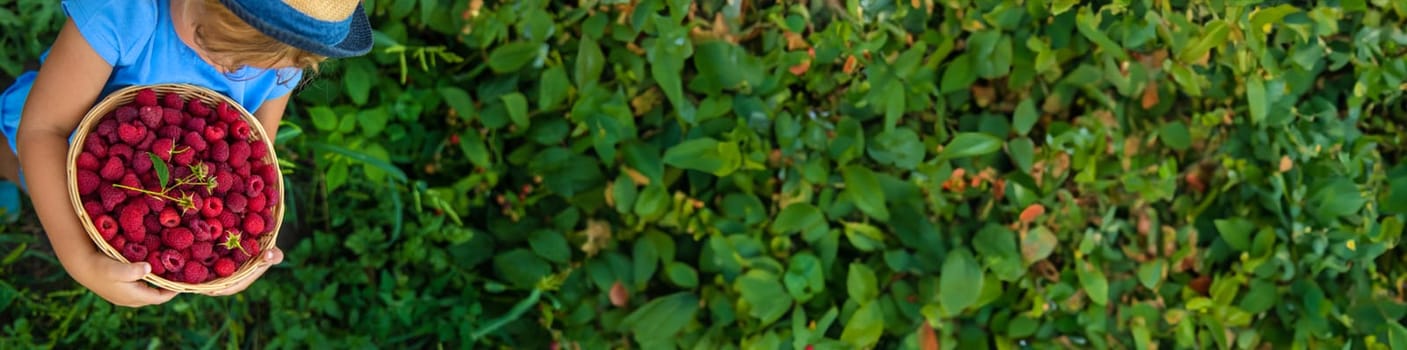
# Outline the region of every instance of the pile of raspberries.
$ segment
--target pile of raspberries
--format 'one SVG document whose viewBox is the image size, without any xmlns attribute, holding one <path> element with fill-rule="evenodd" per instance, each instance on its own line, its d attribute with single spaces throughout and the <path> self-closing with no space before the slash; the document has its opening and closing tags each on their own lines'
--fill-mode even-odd
<svg viewBox="0 0 1407 350">
<path fill-rule="evenodd" d="M 130 262 L 150 262 L 154 274 L 172 281 L 200 284 L 235 273 L 247 261 L 260 253 L 259 238 L 274 228 L 273 208 L 281 201 L 275 185 L 279 175 L 269 148 L 236 109 L 223 102 L 213 106 L 198 100 L 187 101 L 178 94 L 160 94 L 149 88 L 138 91 L 134 100 L 103 116 L 86 136 L 76 162 L 76 183 L 84 208 L 100 236 Z"/>
</svg>

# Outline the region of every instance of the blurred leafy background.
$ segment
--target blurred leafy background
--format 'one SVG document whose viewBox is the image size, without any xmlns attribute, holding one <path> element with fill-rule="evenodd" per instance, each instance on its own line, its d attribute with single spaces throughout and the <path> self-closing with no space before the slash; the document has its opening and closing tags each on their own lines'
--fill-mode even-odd
<svg viewBox="0 0 1407 350">
<path fill-rule="evenodd" d="M 182 296 L 158 308 L 115 308 L 71 281 L 61 269 L 31 213 L 0 235 L 0 347 L 361 348 L 1019 349 L 1026 348 L 1407 349 L 1404 256 L 1396 252 L 1407 211 L 1407 165 L 1401 165 L 1407 64 L 1407 2 L 1394 0 L 1288 1 L 1067 0 L 517 1 L 368 0 L 377 33 L 374 53 L 331 63 L 297 95 L 277 136 L 291 207 L 279 242 L 288 258 L 242 295 L 227 297 Z M 63 19 L 55 1 L 0 0 L 0 69 L 10 76 L 43 51 Z"/>
</svg>

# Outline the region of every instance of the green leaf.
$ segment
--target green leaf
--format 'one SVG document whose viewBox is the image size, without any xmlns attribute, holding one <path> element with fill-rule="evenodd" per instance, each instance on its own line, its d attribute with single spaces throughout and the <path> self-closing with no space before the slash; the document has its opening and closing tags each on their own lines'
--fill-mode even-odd
<svg viewBox="0 0 1407 350">
<path fill-rule="evenodd" d="M 1050 8 L 1052 16 L 1057 16 L 1063 14 L 1081 2 L 1078 0 L 1052 0 Z"/>
<path fill-rule="evenodd" d="M 1249 251 L 1251 243 L 1250 235 L 1254 228 L 1254 224 L 1249 220 L 1242 218 L 1232 218 L 1215 220 L 1214 223 L 1220 235 L 1230 246 L 1238 251 Z"/>
<path fill-rule="evenodd" d="M 736 288 L 750 307 L 749 315 L 760 320 L 762 326 L 770 325 L 788 312 L 792 305 L 792 299 L 774 274 L 760 270 L 750 270 L 736 281 Z"/>
<path fill-rule="evenodd" d="M 489 67 L 496 73 L 507 73 L 517 71 L 533 60 L 542 44 L 523 41 L 516 41 L 499 46 L 492 51 L 488 58 Z"/>
<path fill-rule="evenodd" d="M 564 67 L 560 65 L 547 69 L 542 75 L 542 80 L 539 86 L 538 108 L 542 110 L 546 110 L 558 107 L 567 96 L 567 93 L 571 86 Z"/>
<path fill-rule="evenodd" d="M 845 191 L 858 209 L 874 219 L 881 221 L 888 221 L 890 214 L 886 202 L 885 194 L 875 173 L 868 168 L 858 165 L 846 166 L 842 171 L 843 178 L 845 182 Z"/>
<path fill-rule="evenodd" d="M 377 137 L 383 132 L 391 117 L 386 107 L 383 106 L 378 108 L 364 109 L 359 111 L 356 118 L 362 130 L 363 136 L 370 137 Z"/>
<path fill-rule="evenodd" d="M 494 267 L 500 277 L 519 288 L 532 288 L 542 278 L 551 273 L 551 267 L 547 262 L 528 250 L 520 248 L 503 253 L 494 257 Z"/>
<path fill-rule="evenodd" d="M 580 39 L 574 71 L 574 79 L 576 86 L 583 90 L 594 87 L 603 71 L 606 62 L 605 57 L 595 39 L 590 36 L 585 36 Z"/>
<path fill-rule="evenodd" d="M 1028 233 L 1025 239 L 1022 240 L 1021 252 L 1024 262 L 1028 265 L 1038 262 L 1045 259 L 1050 256 L 1059 242 L 1057 238 L 1050 230 L 1043 226 L 1037 226 Z"/>
<path fill-rule="evenodd" d="M 637 342 L 651 344 L 658 343 L 662 340 L 673 339 L 688 323 L 694 319 L 699 307 L 699 298 L 691 292 L 678 292 L 648 302 L 621 320 L 621 324 L 630 330 Z"/>
<path fill-rule="evenodd" d="M 1251 29 L 1263 35 L 1267 25 L 1275 24 L 1279 24 L 1283 18 L 1291 14 L 1301 12 L 1294 5 L 1282 4 L 1268 8 L 1262 8 L 1254 12 L 1251 16 Z"/>
<path fill-rule="evenodd" d="M 1396 322 L 1388 323 L 1389 331 L 1388 335 L 1390 348 L 1395 349 L 1407 349 L 1407 327 L 1405 327 L 1400 323 Z"/>
<path fill-rule="evenodd" d="M 528 241 L 534 253 L 543 258 L 549 261 L 559 263 L 568 263 L 571 255 L 571 250 L 565 236 L 561 233 L 548 230 L 539 230 L 530 235 Z"/>
<path fill-rule="evenodd" d="M 1267 311 L 1273 307 L 1278 301 L 1278 296 L 1276 284 L 1257 278 L 1251 281 L 1249 290 L 1238 306 L 1243 310 L 1252 314 L 1259 314 Z"/>
<path fill-rule="evenodd" d="M 1034 142 L 1029 138 L 1025 137 L 1021 137 L 1009 141 L 1007 145 L 1007 151 L 1010 156 L 1014 166 L 1020 171 L 1029 173 L 1033 168 L 1035 157 Z"/>
<path fill-rule="evenodd" d="M 1102 306 L 1107 304 L 1109 296 L 1108 282 L 1102 269 L 1088 262 L 1082 261 L 1077 263 L 1077 276 L 1086 293 L 1095 304 Z"/>
<path fill-rule="evenodd" d="M 453 109 L 461 119 L 468 120 L 477 115 L 477 110 L 474 106 L 473 101 L 469 94 L 462 89 L 455 87 L 442 87 L 438 89 L 441 96 Z"/>
<path fill-rule="evenodd" d="M 530 126 L 527 112 L 527 104 L 525 96 L 518 92 L 513 92 L 500 97 L 504 103 L 510 118 L 520 129 L 525 129 Z"/>
<path fill-rule="evenodd" d="M 320 131 L 333 131 L 337 129 L 338 119 L 336 113 L 330 108 L 323 106 L 309 107 L 307 111 L 316 129 Z"/>
<path fill-rule="evenodd" d="M 975 83 L 978 77 L 972 57 L 966 52 L 955 57 L 953 61 L 949 63 L 943 72 L 941 80 L 940 93 L 945 94 L 965 90 Z"/>
<path fill-rule="evenodd" d="M 347 95 L 351 99 L 354 104 L 359 106 L 364 105 L 368 102 L 370 92 L 376 77 L 375 68 L 371 66 L 367 60 L 351 60 L 347 66 L 343 80 Z"/>
<path fill-rule="evenodd" d="M 864 223 L 844 222 L 846 237 L 856 249 L 867 252 L 878 250 L 884 248 L 884 234 L 875 226 Z"/>
<path fill-rule="evenodd" d="M 633 265 L 632 269 L 636 290 L 643 290 L 648 283 L 653 277 L 660 264 L 659 250 L 655 248 L 653 243 L 649 240 L 643 239 L 639 239 L 634 242 L 633 255 L 632 261 Z"/>
<path fill-rule="evenodd" d="M 994 136 L 988 134 L 975 132 L 966 132 L 962 133 L 958 133 L 945 147 L 940 155 L 940 159 L 946 160 L 978 156 L 989 154 L 1000 150 L 1002 146 L 1002 140 Z"/>
<path fill-rule="evenodd" d="M 824 215 L 820 209 L 808 203 L 794 203 L 781 210 L 776 216 L 770 227 L 770 231 L 775 234 L 793 234 L 799 232 L 809 231 L 812 227 L 823 226 L 827 224 Z"/>
<path fill-rule="evenodd" d="M 1203 28 L 1205 33 L 1200 39 L 1184 48 L 1178 57 L 1180 61 L 1190 63 L 1198 60 L 1209 52 L 1214 48 L 1218 47 L 1226 41 L 1230 32 L 1230 28 L 1224 20 L 1213 20 Z"/>
<path fill-rule="evenodd" d="M 1037 112 L 1034 99 L 1026 98 L 1021 101 L 1017 106 L 1014 112 L 1013 119 L 1013 127 L 1016 132 L 1021 135 L 1027 135 L 1037 122 L 1039 116 Z"/>
<path fill-rule="evenodd" d="M 884 127 L 886 132 L 891 131 L 897 125 L 905 110 L 905 89 L 903 84 L 890 84 L 884 91 L 883 95 L 885 112 L 884 117 L 885 122 Z"/>
<path fill-rule="evenodd" d="M 1138 271 L 1138 278 L 1140 283 L 1146 288 L 1154 291 L 1161 284 L 1166 267 L 1166 265 L 1162 259 L 1147 261 L 1141 265 Z"/>
<path fill-rule="evenodd" d="M 720 142 L 711 138 L 699 138 L 685 141 L 668 149 L 663 156 L 663 163 L 679 168 L 699 171 L 721 177 L 729 175 L 741 167 L 742 159 L 737 143 L 729 142 Z"/>
<path fill-rule="evenodd" d="M 897 128 L 897 129 L 881 132 L 869 146 L 868 150 L 870 157 L 880 164 L 892 166 L 908 170 L 914 170 L 923 160 L 926 148 L 920 140 L 918 134 L 908 128 Z"/>
<path fill-rule="evenodd" d="M 1249 106 L 1249 110 L 1252 123 L 1257 125 L 1261 123 L 1265 120 L 1268 109 L 1268 103 L 1265 85 L 1263 79 L 1258 75 L 1252 75 L 1247 81 L 1246 86 L 1247 102 Z"/>
<path fill-rule="evenodd" d="M 461 133 L 460 142 L 460 148 L 470 162 L 479 167 L 484 168 L 488 168 L 492 166 L 490 162 L 490 154 L 482 138 L 476 130 L 468 129 Z"/>
<path fill-rule="evenodd" d="M 1174 80 L 1183 88 L 1184 92 L 1191 96 L 1196 97 L 1202 96 L 1201 83 L 1200 76 L 1196 75 L 1191 69 L 1184 64 L 1173 64 L 1171 70 Z"/>
<path fill-rule="evenodd" d="M 691 289 L 698 286 L 698 275 L 696 270 L 691 266 L 681 262 L 676 261 L 666 264 L 666 274 L 670 282 L 680 287 Z"/>
<path fill-rule="evenodd" d="M 1039 323 L 1033 319 L 1024 315 L 1020 315 L 1011 320 L 1007 327 L 1007 336 L 1014 338 L 1023 338 L 1035 334 L 1039 326 Z"/>
<path fill-rule="evenodd" d="M 801 252 L 791 257 L 783 279 L 786 288 L 790 295 L 799 303 L 805 303 L 818 294 L 823 292 L 825 288 L 825 277 L 822 270 L 822 263 L 815 255 L 809 252 Z"/>
<path fill-rule="evenodd" d="M 847 289 L 850 299 L 855 301 L 860 304 L 866 304 L 878 298 L 879 293 L 875 273 L 866 265 L 859 263 L 850 263 L 847 275 Z"/>
<path fill-rule="evenodd" d="M 846 343 L 855 348 L 870 348 L 877 344 L 884 330 L 885 317 L 879 303 L 872 302 L 863 304 L 854 312 L 849 320 L 845 323 L 845 327 L 841 335 L 841 341 Z"/>
<path fill-rule="evenodd" d="M 159 184 L 163 190 L 168 188 L 170 183 L 169 178 L 169 169 L 167 164 L 157 155 L 151 152 L 146 152 L 149 158 L 152 163 L 152 167 L 158 179 Z"/>
<path fill-rule="evenodd" d="M 1159 136 L 1163 143 L 1169 147 L 1179 151 L 1187 150 L 1191 145 L 1191 137 L 1186 124 L 1178 121 L 1172 121 L 1164 124 L 1160 129 Z"/>
<path fill-rule="evenodd" d="M 959 315 L 964 310 L 976 303 L 983 285 L 984 277 L 980 266 L 973 256 L 965 249 L 956 249 L 948 253 L 941 270 L 939 300 L 948 315 Z"/>
<path fill-rule="evenodd" d="M 1099 46 L 1104 51 L 1115 55 L 1121 61 L 1129 61 L 1128 55 L 1124 52 L 1123 48 L 1107 36 L 1104 31 L 1098 28 L 1102 17 L 1091 13 L 1090 7 L 1085 7 L 1078 12 L 1076 21 L 1077 29 L 1082 35 Z"/>
</svg>

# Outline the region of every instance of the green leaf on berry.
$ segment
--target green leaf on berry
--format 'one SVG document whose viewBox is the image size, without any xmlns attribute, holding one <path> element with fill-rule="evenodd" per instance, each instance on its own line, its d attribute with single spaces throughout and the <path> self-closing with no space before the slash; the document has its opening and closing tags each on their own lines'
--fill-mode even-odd
<svg viewBox="0 0 1407 350">
<path fill-rule="evenodd" d="M 169 170 L 167 164 L 159 157 L 155 153 L 147 152 L 148 156 L 151 160 L 153 168 L 164 192 L 168 185 L 169 181 Z"/>
</svg>

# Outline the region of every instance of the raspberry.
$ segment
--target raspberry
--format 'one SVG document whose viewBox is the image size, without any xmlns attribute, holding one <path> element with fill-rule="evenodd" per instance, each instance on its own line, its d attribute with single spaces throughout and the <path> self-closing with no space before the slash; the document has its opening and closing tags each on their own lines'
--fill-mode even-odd
<svg viewBox="0 0 1407 350">
<path fill-rule="evenodd" d="M 220 213 L 218 217 L 222 223 L 223 227 L 233 230 L 237 230 L 241 228 L 241 223 L 238 216 L 233 213 L 229 211 L 225 211 Z"/>
<path fill-rule="evenodd" d="M 208 144 L 200 133 L 193 131 L 189 131 L 184 134 L 182 138 L 182 143 L 197 152 L 204 152 L 207 148 Z"/>
<path fill-rule="evenodd" d="M 242 264 L 250 259 L 250 258 L 258 256 L 260 249 L 259 242 L 251 237 L 241 238 L 240 245 L 244 250 L 237 249 L 231 250 L 237 262 Z"/>
<path fill-rule="evenodd" d="M 133 149 L 129 145 L 117 143 L 110 147 L 108 151 L 110 157 L 119 157 L 125 160 L 130 160 L 133 154 Z"/>
<path fill-rule="evenodd" d="M 155 91 L 149 88 L 138 91 L 135 95 L 134 101 L 139 105 L 144 106 L 155 106 L 158 104 L 158 100 L 157 95 Z"/>
<path fill-rule="evenodd" d="M 162 237 L 162 243 L 169 247 L 179 250 L 185 249 L 194 243 L 194 237 L 191 231 L 185 228 L 180 228 L 176 228 L 165 230 Z"/>
<path fill-rule="evenodd" d="M 252 171 L 250 165 L 249 167 L 247 163 L 235 168 L 235 174 L 239 177 L 245 179 L 252 177 Z M 237 184 L 241 191 L 247 184 L 246 182 L 242 182 Z"/>
<path fill-rule="evenodd" d="M 186 265 L 187 257 L 176 249 L 177 250 L 169 249 L 163 249 L 161 252 L 160 261 L 164 268 L 169 271 L 179 271 Z"/>
<path fill-rule="evenodd" d="M 176 164 L 182 167 L 186 167 L 194 163 L 196 152 L 186 151 L 174 155 L 174 159 Z"/>
<path fill-rule="evenodd" d="M 227 103 L 222 101 L 217 105 L 216 112 L 220 120 L 226 122 L 232 122 L 236 120 L 240 119 L 240 114 L 235 108 L 231 106 Z"/>
<path fill-rule="evenodd" d="M 136 150 L 149 150 L 152 144 L 157 138 L 156 132 L 154 130 L 150 130 L 139 144 L 136 145 Z"/>
<path fill-rule="evenodd" d="M 168 124 L 168 125 L 161 126 L 157 134 L 157 138 L 166 138 L 175 140 L 179 139 L 183 136 L 185 131 L 177 125 L 172 125 Z"/>
<path fill-rule="evenodd" d="M 184 124 L 185 120 L 189 118 L 189 115 L 179 109 L 166 108 L 163 112 L 163 121 L 170 126 L 178 126 Z"/>
<path fill-rule="evenodd" d="M 84 142 L 84 151 L 91 154 L 97 158 L 104 158 L 108 156 L 108 143 L 103 136 L 95 133 L 90 133 L 86 138 Z"/>
<path fill-rule="evenodd" d="M 177 179 L 184 178 L 188 177 L 191 173 L 191 168 L 183 166 L 177 166 L 179 167 L 174 167 L 170 169 L 171 173 L 171 179 Z"/>
<path fill-rule="evenodd" d="M 126 195 L 124 191 L 111 186 L 100 186 L 98 191 L 100 196 L 102 207 L 105 211 L 111 212 L 116 209 L 119 204 L 126 200 Z"/>
<path fill-rule="evenodd" d="M 250 192 L 258 193 L 263 192 L 265 185 L 264 181 L 262 177 L 256 176 L 250 176 L 246 185 L 245 189 Z"/>
<path fill-rule="evenodd" d="M 83 207 L 85 211 L 90 217 L 94 218 L 106 215 L 106 213 L 103 209 L 101 203 L 96 201 L 90 200 L 83 203 Z"/>
<path fill-rule="evenodd" d="M 269 164 L 268 158 L 269 150 L 265 143 L 261 141 L 253 141 L 250 145 L 250 153 L 249 162 L 252 164 L 256 164 L 260 165 Z"/>
<path fill-rule="evenodd" d="M 151 196 L 142 196 L 141 198 L 144 200 L 148 207 L 150 213 L 160 213 L 165 207 L 165 203 L 163 199 Z M 160 226 L 160 222 L 158 218 L 152 217 L 159 227 Z"/>
<path fill-rule="evenodd" d="M 103 239 L 106 241 L 111 241 L 118 232 L 119 228 L 115 220 L 110 215 L 103 215 L 94 220 L 94 225 Z"/>
<path fill-rule="evenodd" d="M 247 163 L 250 153 L 250 151 L 248 143 L 241 141 L 237 141 L 229 144 L 229 153 L 227 161 L 229 164 L 237 169 L 242 168 L 247 168 Z"/>
<path fill-rule="evenodd" d="M 152 160 L 148 157 L 134 157 L 132 164 L 133 171 L 140 174 L 146 174 L 152 169 L 153 165 Z"/>
<path fill-rule="evenodd" d="M 231 121 L 230 132 L 237 140 L 248 140 L 252 138 L 252 133 L 250 127 L 246 121 L 242 120 L 236 120 L 232 122 Z"/>
<path fill-rule="evenodd" d="M 219 198 L 212 197 L 206 199 L 202 208 L 202 215 L 208 218 L 215 218 L 223 212 L 223 201 Z M 224 225 L 228 227 L 233 225 Z"/>
<path fill-rule="evenodd" d="M 118 218 L 118 222 L 123 230 L 128 236 L 128 238 L 134 241 L 142 241 L 146 235 L 146 228 L 143 216 L 146 215 L 149 209 L 144 203 L 130 202 L 123 207 L 120 215 Z"/>
<path fill-rule="evenodd" d="M 173 93 L 169 93 L 162 97 L 162 106 L 178 110 L 185 108 L 185 101 L 180 95 Z"/>
<path fill-rule="evenodd" d="M 165 265 L 161 262 L 162 251 L 151 251 L 148 255 L 145 261 L 149 263 L 151 267 L 151 273 L 159 275 L 165 274 L 166 270 Z"/>
<path fill-rule="evenodd" d="M 207 121 L 202 117 L 197 117 L 195 118 L 191 118 L 186 120 L 184 124 L 185 129 L 199 133 L 203 133 L 204 130 L 207 125 Z"/>
<path fill-rule="evenodd" d="M 110 241 L 109 242 L 114 249 L 120 253 L 125 250 L 125 248 L 127 241 L 126 237 L 121 236 L 117 236 Z"/>
<path fill-rule="evenodd" d="M 191 103 L 187 104 L 186 109 L 191 115 L 198 119 L 202 119 L 207 117 L 211 112 L 210 107 L 204 103 L 199 101 L 191 101 Z"/>
<path fill-rule="evenodd" d="M 152 153 L 156 154 L 161 159 L 170 163 L 172 157 L 172 153 L 175 146 L 175 143 L 173 139 L 165 138 L 155 140 L 150 149 Z"/>
<path fill-rule="evenodd" d="M 126 258 L 129 261 L 143 261 L 147 256 L 148 251 L 145 245 L 135 242 L 131 242 L 131 244 L 125 244 L 124 248 L 121 250 L 122 256 Z"/>
<path fill-rule="evenodd" d="M 145 215 L 143 221 L 143 225 L 147 233 L 152 233 L 145 237 L 148 245 L 154 247 L 160 245 L 160 234 L 162 227 L 156 215 Z"/>
<path fill-rule="evenodd" d="M 159 125 L 160 125 L 164 118 L 164 111 L 162 108 L 155 106 L 144 106 L 139 109 L 139 117 L 143 124 L 149 128 L 154 128 Z"/>
<path fill-rule="evenodd" d="M 122 160 L 115 156 L 109 158 L 102 168 L 99 173 L 104 180 L 113 181 L 119 181 L 125 172 Z"/>
<path fill-rule="evenodd" d="M 146 128 L 140 124 L 132 123 L 124 123 L 118 126 L 118 136 L 120 140 L 129 145 L 135 145 L 140 143 L 146 136 Z"/>
<path fill-rule="evenodd" d="M 262 215 L 250 215 L 245 218 L 243 227 L 246 233 L 257 236 L 265 233 L 265 223 Z"/>
<path fill-rule="evenodd" d="M 139 115 L 139 108 L 128 105 L 125 105 L 118 108 L 113 114 L 115 118 L 116 122 L 125 123 L 130 122 L 137 119 Z M 99 123 L 99 132 L 105 135 L 114 130 L 116 125 L 112 122 L 107 122 L 111 119 Z M 106 123 L 106 127 L 102 126 Z"/>
<path fill-rule="evenodd" d="M 201 242 L 213 240 L 212 228 L 208 222 L 204 219 L 195 218 L 187 221 L 189 224 L 189 230 L 192 232 L 194 241 Z"/>
<path fill-rule="evenodd" d="M 263 210 L 267 208 L 266 196 L 264 194 L 255 192 L 255 195 L 248 197 L 246 208 L 246 212 L 258 212 Z"/>
<path fill-rule="evenodd" d="M 236 271 L 236 265 L 232 259 L 226 258 L 221 258 L 214 263 L 214 270 L 217 276 L 222 277 L 226 277 L 232 274 Z"/>
<path fill-rule="evenodd" d="M 207 258 L 214 257 L 214 244 L 211 242 L 196 242 L 191 245 L 189 252 L 189 257 L 194 260 L 203 260 Z"/>
<path fill-rule="evenodd" d="M 163 227 L 172 228 L 179 226 L 181 222 L 180 216 L 174 207 L 165 207 L 160 213 L 159 221 Z"/>
<path fill-rule="evenodd" d="M 204 266 L 200 264 L 186 264 L 183 269 L 184 282 L 189 283 L 202 283 L 206 281 L 209 273 L 208 269 Z"/>
<path fill-rule="evenodd" d="M 227 209 L 232 212 L 238 214 L 244 213 L 247 207 L 248 201 L 247 197 L 239 193 L 230 193 L 225 197 L 224 204 Z"/>
<path fill-rule="evenodd" d="M 81 152 L 76 160 L 77 169 L 97 171 L 101 168 L 101 164 L 96 156 L 89 152 Z"/>
<path fill-rule="evenodd" d="M 219 141 L 223 141 L 227 135 L 225 129 L 220 125 L 207 125 L 204 130 L 204 135 L 207 141 L 213 143 Z"/>
<path fill-rule="evenodd" d="M 79 170 L 76 174 L 76 179 L 80 195 L 85 196 L 89 195 L 98 189 L 101 184 L 101 178 L 96 173 L 91 170 L 85 170 Z"/>
<path fill-rule="evenodd" d="M 135 188 L 142 188 L 141 183 L 135 174 L 131 173 L 128 173 L 123 176 L 119 182 L 121 185 L 130 187 Z"/>
<path fill-rule="evenodd" d="M 210 160 L 221 163 L 227 162 L 230 156 L 230 145 L 226 142 L 222 140 L 215 141 L 210 141 L 208 156 Z"/>
<path fill-rule="evenodd" d="M 210 238 L 212 241 L 222 239 L 225 231 L 224 228 L 225 227 L 218 218 L 206 218 L 205 221 L 210 228 L 211 237 Z"/>
<path fill-rule="evenodd" d="M 227 193 L 237 182 L 237 178 L 231 173 L 226 171 L 222 171 L 215 174 L 216 187 L 214 192 L 222 194 Z"/>
</svg>

